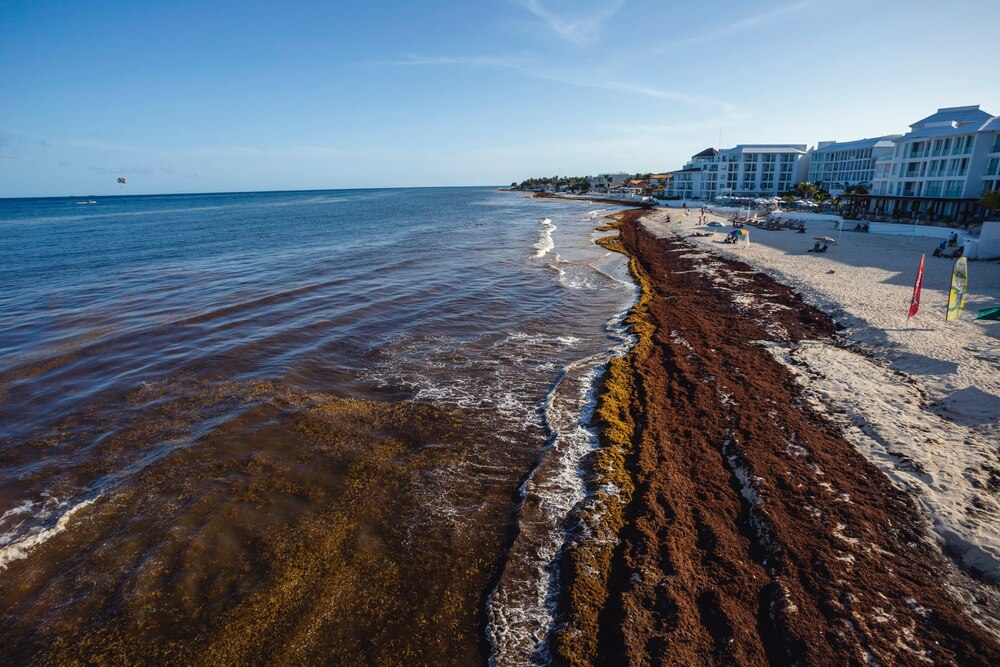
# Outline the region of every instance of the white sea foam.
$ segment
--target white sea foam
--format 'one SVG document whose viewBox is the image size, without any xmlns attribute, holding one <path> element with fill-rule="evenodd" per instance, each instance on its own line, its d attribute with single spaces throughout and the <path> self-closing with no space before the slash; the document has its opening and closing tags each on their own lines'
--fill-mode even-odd
<svg viewBox="0 0 1000 667">
<path fill-rule="evenodd" d="M 511 548 L 501 580 L 489 596 L 487 606 L 492 665 L 517 665 L 547 663 L 549 638 L 555 622 L 555 607 L 560 590 L 558 559 L 569 538 L 574 512 L 589 502 L 584 460 L 598 445 L 597 433 L 590 428 L 598 379 L 610 358 L 622 354 L 633 344 L 622 323 L 637 292 L 627 277 L 624 259 L 590 244 L 592 224 L 583 219 L 558 218 L 570 233 L 559 238 L 561 255 L 555 252 L 554 225 L 550 219 L 541 219 L 534 257 L 557 274 L 562 288 L 605 291 L 621 311 L 605 322 L 603 334 L 585 329 L 523 330 L 500 335 L 487 333 L 477 338 L 404 334 L 375 344 L 377 353 L 365 376 L 379 386 L 410 389 L 416 399 L 470 408 L 497 417 L 498 437 L 511 439 L 512 447 L 523 447 L 527 436 L 538 438 L 547 433 L 537 466 L 519 490 L 522 501 L 518 510 L 519 534 Z M 468 514 L 469 498 L 450 496 L 454 475 L 469 479 L 497 473 L 464 465 L 427 478 L 425 491 L 438 500 L 442 520 L 460 524 Z"/>
<path fill-rule="evenodd" d="M 553 237 L 553 233 L 557 228 L 549 218 L 544 218 L 539 222 L 544 228 L 540 233 L 539 241 L 532 246 L 537 250 L 532 257 L 536 258 L 542 258 L 549 252 L 554 249 L 555 245 Z"/>
<path fill-rule="evenodd" d="M 21 514 L 43 519 L 42 523 L 36 525 L 23 534 L 16 536 L 9 532 L 0 537 L 4 546 L 0 550 L 0 571 L 6 569 L 11 562 L 26 558 L 32 550 L 67 529 L 72 518 L 80 511 L 93 503 L 98 497 L 94 497 L 75 504 L 58 516 L 54 523 L 44 520 L 50 518 L 50 510 L 45 508 L 52 505 L 51 500 L 44 503 L 35 503 L 28 501 L 8 511 L 0 519 L 0 523 Z M 56 502 L 55 507 L 64 506 L 68 503 Z"/>
<path fill-rule="evenodd" d="M 508 569 L 488 598 L 489 636 L 492 646 L 491 665 L 549 664 L 548 640 L 555 623 L 557 597 L 560 590 L 558 557 L 568 538 L 567 526 L 574 510 L 588 503 L 583 460 L 599 446 L 597 432 L 589 426 L 595 409 L 597 383 L 608 361 L 625 353 L 635 341 L 623 326 L 627 309 L 610 319 L 606 328 L 618 341 L 612 348 L 583 358 L 566 366 L 560 379 L 546 397 L 543 415 L 551 437 L 538 465 L 520 489 L 522 501 L 519 510 L 520 533 L 508 556 Z M 509 575 L 511 562 L 517 562 L 518 575 Z"/>
</svg>

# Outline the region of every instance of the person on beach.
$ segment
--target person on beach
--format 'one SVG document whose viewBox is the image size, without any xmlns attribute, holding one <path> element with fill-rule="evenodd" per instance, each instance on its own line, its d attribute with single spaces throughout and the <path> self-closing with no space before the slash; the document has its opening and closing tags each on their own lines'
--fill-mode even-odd
<svg viewBox="0 0 1000 667">
<path fill-rule="evenodd" d="M 948 246 L 951 247 L 955 247 L 957 243 L 958 236 L 956 232 L 952 232 L 950 236 L 949 235 Z"/>
<path fill-rule="evenodd" d="M 937 257 L 941 257 L 945 256 L 945 252 L 948 245 L 948 241 L 942 241 L 938 246 L 933 253 L 933 256 Z"/>
</svg>

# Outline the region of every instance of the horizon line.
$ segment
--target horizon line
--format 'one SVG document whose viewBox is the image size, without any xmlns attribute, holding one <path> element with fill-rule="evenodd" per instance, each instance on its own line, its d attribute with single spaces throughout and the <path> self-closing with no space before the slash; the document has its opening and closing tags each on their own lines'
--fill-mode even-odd
<svg viewBox="0 0 1000 667">
<path fill-rule="evenodd" d="M 506 184 L 443 185 L 405 186 L 379 186 L 293 189 L 261 190 L 203 191 L 181 192 L 162 192 L 115 194 L 84 194 L 0 196 L 0 201 L 26 199 L 45 199 L 135 197 L 162 196 L 215 195 L 238 194 L 266 194 L 289 193 L 324 192 L 356 190 L 430 189 L 449 188 L 501 188 L 510 186 Z"/>
</svg>

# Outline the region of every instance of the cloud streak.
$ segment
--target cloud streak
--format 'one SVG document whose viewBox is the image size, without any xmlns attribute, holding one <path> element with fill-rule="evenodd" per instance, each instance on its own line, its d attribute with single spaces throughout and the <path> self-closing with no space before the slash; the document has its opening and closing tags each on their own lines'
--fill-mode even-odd
<svg viewBox="0 0 1000 667">
<path fill-rule="evenodd" d="M 583 78 L 555 70 L 540 69 L 530 65 L 530 60 L 522 57 L 486 56 L 412 56 L 402 59 L 374 64 L 389 66 L 448 66 L 483 67 L 510 70 L 529 77 L 569 86 L 629 94 L 679 103 L 698 108 L 713 110 L 728 116 L 741 116 L 735 106 L 727 102 L 701 96 L 666 89 L 603 78 Z"/>
<path fill-rule="evenodd" d="M 698 34 L 690 37 L 672 41 L 652 51 L 656 53 L 661 53 L 708 42 L 721 38 L 745 32 L 775 23 L 787 17 L 796 15 L 814 7 L 825 4 L 825 0 L 799 0 L 799 1 L 779 7 L 770 11 L 764 11 Z"/>
<path fill-rule="evenodd" d="M 0 158 L 13 159 L 15 156 L 9 151 L 13 138 L 11 134 L 3 130 L 0 130 Z"/>
<path fill-rule="evenodd" d="M 570 17 L 552 10 L 539 0 L 516 0 L 523 8 L 545 23 L 547 27 L 561 38 L 578 46 L 584 46 L 596 40 L 604 23 L 618 12 L 624 4 L 624 0 L 611 0 L 595 6 L 583 6 L 574 17 Z"/>
<path fill-rule="evenodd" d="M 168 149 L 139 147 L 126 144 L 109 143 L 88 139 L 67 139 L 54 144 L 95 152 L 136 154 L 166 158 L 206 158 L 221 157 L 287 159 L 331 159 L 357 156 L 359 152 L 326 146 L 292 146 L 276 149 L 251 146 L 205 146 L 189 148 Z M 125 170 L 129 173 L 149 174 L 152 168 L 140 167 L 108 169 L 101 167 L 91 167 L 92 171 L 99 173 L 112 173 Z"/>
</svg>

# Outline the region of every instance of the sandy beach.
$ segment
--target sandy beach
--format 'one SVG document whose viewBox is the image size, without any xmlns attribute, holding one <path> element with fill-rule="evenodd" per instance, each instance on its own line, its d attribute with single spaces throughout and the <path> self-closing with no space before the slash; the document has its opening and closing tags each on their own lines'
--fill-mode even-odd
<svg viewBox="0 0 1000 667">
<path fill-rule="evenodd" d="M 781 355 L 797 373 L 820 408 L 838 417 L 853 442 L 899 485 L 914 494 L 944 545 L 963 567 L 998 584 L 1000 578 L 1000 464 L 996 443 L 1000 440 L 1000 324 L 973 320 L 977 310 L 1000 305 L 1000 262 L 971 262 L 970 291 L 962 318 L 949 323 L 944 320 L 953 261 L 931 256 L 936 243 L 933 239 L 847 232 L 838 235 L 830 222 L 809 222 L 807 234 L 751 229 L 751 244 L 728 245 L 720 243 L 723 234 L 695 238 L 691 233 L 715 231 L 674 215 L 672 225 L 649 222 L 655 233 L 684 237 L 699 247 L 748 264 L 800 292 L 805 301 L 828 313 L 844 330 L 840 339 L 855 349 L 847 350 L 835 345 L 811 344 Z M 905 316 L 921 254 L 927 254 L 920 312 L 909 321 Z M 839 236 L 840 242 L 821 255 L 806 252 L 817 235 Z M 753 309 L 752 297 L 747 296 L 745 306 Z M 708 219 L 726 221 L 714 214 Z"/>
<path fill-rule="evenodd" d="M 599 410 L 607 434 L 632 429 L 623 444 L 608 436 L 633 484 L 622 484 L 619 540 L 616 548 L 579 546 L 567 557 L 567 624 L 556 646 L 566 661 L 642 664 L 668 659 L 690 665 L 732 660 L 738 663 L 994 664 L 1000 657 L 996 631 L 997 524 L 996 409 L 999 394 L 996 364 L 997 325 L 971 321 L 976 309 L 996 305 L 1000 265 L 972 263 L 973 288 L 962 320 L 945 325 L 943 314 L 951 262 L 928 256 L 922 311 L 907 324 L 905 316 L 919 255 L 935 246 L 926 240 L 844 233 L 841 242 L 823 256 L 806 253 L 814 236 L 831 234 L 831 222 L 812 224 L 807 234 L 751 230 L 751 245 L 722 245 L 723 235 L 692 237 L 719 229 L 694 225 L 698 213 L 679 221 L 678 210 L 624 216 L 620 242 L 648 299 L 633 316 L 641 340 L 627 358 L 631 380 L 604 390 L 622 404 L 619 411 Z"/>
</svg>

